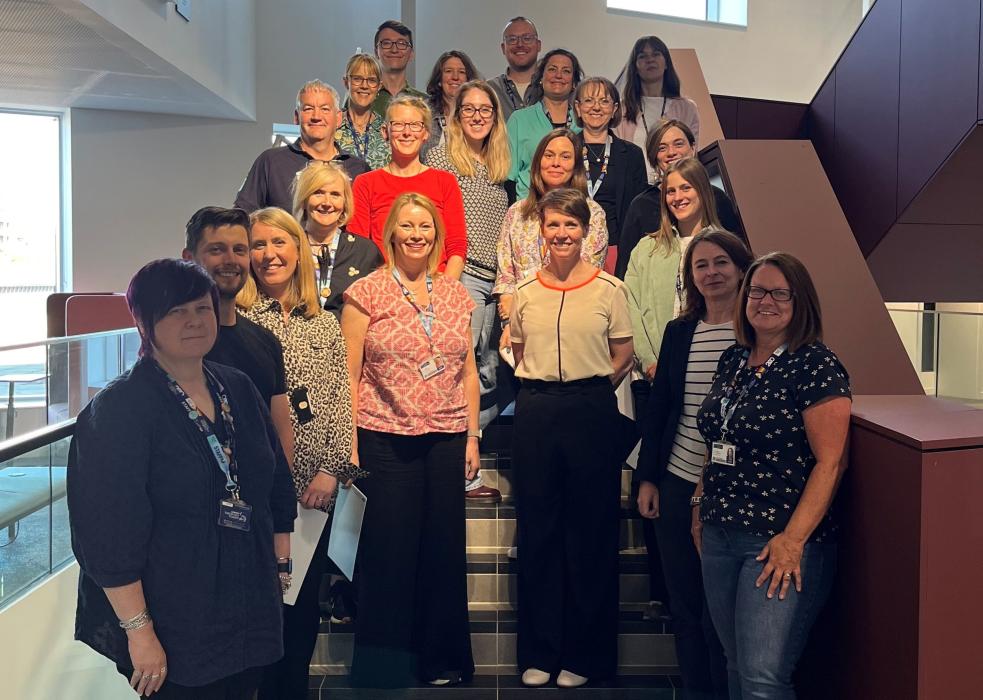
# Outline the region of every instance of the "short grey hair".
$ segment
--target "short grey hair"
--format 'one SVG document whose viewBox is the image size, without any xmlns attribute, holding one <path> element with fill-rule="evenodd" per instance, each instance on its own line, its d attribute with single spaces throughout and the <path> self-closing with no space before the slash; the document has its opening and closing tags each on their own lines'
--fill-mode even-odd
<svg viewBox="0 0 983 700">
<path fill-rule="evenodd" d="M 298 90 L 296 101 L 296 110 L 299 112 L 302 106 L 301 99 L 304 93 L 309 92 L 327 92 L 332 96 L 336 109 L 340 109 L 341 102 L 339 94 L 335 88 L 319 79 L 315 79 L 307 82 Z"/>
</svg>

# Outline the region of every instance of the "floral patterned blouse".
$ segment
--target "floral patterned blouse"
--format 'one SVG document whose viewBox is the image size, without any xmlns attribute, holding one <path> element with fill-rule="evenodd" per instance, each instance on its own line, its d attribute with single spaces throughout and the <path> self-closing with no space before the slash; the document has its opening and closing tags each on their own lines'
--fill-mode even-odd
<svg viewBox="0 0 983 700">
<path fill-rule="evenodd" d="M 391 150 L 389 145 L 380 133 L 384 121 L 382 116 L 373 112 L 364 134 L 358 134 L 353 125 L 346 110 L 341 126 L 336 131 L 335 138 L 342 151 L 349 153 L 366 162 L 371 170 L 384 167 L 390 162 Z"/>
<path fill-rule="evenodd" d="M 528 218 L 523 217 L 521 213 L 522 199 L 511 206 L 505 216 L 497 247 L 498 269 L 493 294 L 514 294 L 517 283 L 544 267 L 549 262 L 548 251 L 544 260 L 541 250 L 543 245 L 538 217 L 534 215 Z M 602 207 L 592 200 L 587 200 L 591 214 L 588 229 L 582 243 L 582 258 L 597 267 L 603 267 L 607 249 L 606 215 Z"/>
<path fill-rule="evenodd" d="M 703 471 L 704 488 L 700 519 L 722 527 L 740 530 L 759 537 L 773 537 L 786 527 L 817 461 L 809 443 L 802 412 L 824 398 L 851 396 L 848 374 L 834 353 L 819 341 L 781 354 L 737 405 L 729 424 L 727 441 L 736 447 L 736 465 L 731 467 L 710 462 Z M 732 400 L 737 399 L 749 381 L 753 370 L 741 364 L 747 349 L 734 344 L 720 357 L 713 383 L 698 413 L 697 424 L 710 452 L 711 442 L 721 440 L 721 401 L 728 393 L 727 388 L 733 382 Z M 817 542 L 828 538 L 836 532 L 831 508 L 810 539 Z"/>
</svg>

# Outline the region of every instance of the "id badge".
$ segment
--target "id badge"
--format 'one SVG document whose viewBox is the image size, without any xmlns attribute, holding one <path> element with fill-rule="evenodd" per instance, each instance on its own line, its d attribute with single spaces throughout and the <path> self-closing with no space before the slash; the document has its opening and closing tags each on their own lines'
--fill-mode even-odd
<svg viewBox="0 0 983 700">
<path fill-rule="evenodd" d="M 435 354 L 420 365 L 420 372 L 424 380 L 428 380 L 444 372 L 445 368 L 445 364 L 442 355 L 438 354 Z"/>
<path fill-rule="evenodd" d="M 250 532 L 250 523 L 252 507 L 244 501 L 230 498 L 220 500 L 220 509 L 218 523 L 221 526 L 246 532 Z"/>
<path fill-rule="evenodd" d="M 727 466 L 735 466 L 736 462 L 736 447 L 732 444 L 720 441 L 712 442 L 711 463 Z"/>
</svg>

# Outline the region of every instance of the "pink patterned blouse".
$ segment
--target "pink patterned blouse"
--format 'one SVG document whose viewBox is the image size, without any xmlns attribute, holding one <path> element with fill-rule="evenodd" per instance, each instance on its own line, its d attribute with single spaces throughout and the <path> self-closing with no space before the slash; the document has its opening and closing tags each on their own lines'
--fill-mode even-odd
<svg viewBox="0 0 983 700">
<path fill-rule="evenodd" d="M 427 380 L 422 377 L 420 367 L 431 355 L 428 339 L 415 309 L 404 296 L 391 271 L 384 267 L 355 282 L 345 293 L 345 301 L 353 301 L 369 314 L 369 323 L 364 342 L 362 373 L 358 388 L 357 426 L 369 430 L 406 435 L 418 435 L 433 432 L 454 433 L 467 431 L 467 410 L 463 379 L 465 360 L 472 347 L 470 316 L 475 305 L 462 283 L 442 275 L 434 276 L 432 298 L 434 307 L 433 340 L 435 348 L 443 357 L 446 366 L 443 372 Z"/>
</svg>

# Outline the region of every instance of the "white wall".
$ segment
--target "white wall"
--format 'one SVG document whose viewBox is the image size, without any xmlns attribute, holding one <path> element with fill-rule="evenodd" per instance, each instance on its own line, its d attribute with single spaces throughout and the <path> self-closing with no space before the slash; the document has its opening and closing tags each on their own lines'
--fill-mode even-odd
<svg viewBox="0 0 983 700">
<path fill-rule="evenodd" d="M 173 3 L 166 3 L 161 0 L 79 0 L 83 4 L 147 49 L 235 107 L 245 115 L 254 116 L 256 95 L 254 49 L 254 0 L 206 0 L 192 3 L 193 10 L 190 22 L 177 15 Z"/>
<path fill-rule="evenodd" d="M 0 613 L 0 697 L 11 700 L 94 700 L 132 700 L 135 696 L 113 664 L 80 642 L 74 641 L 74 628 L 78 566 L 73 563 Z"/>
<path fill-rule="evenodd" d="M 422 88 L 439 53 L 453 47 L 466 51 L 487 78 L 503 72 L 505 66 L 500 47 L 502 26 L 512 16 L 523 15 L 535 20 L 546 51 L 559 45 L 574 51 L 587 73 L 616 77 L 637 37 L 654 33 L 671 47 L 696 49 L 711 93 L 808 103 L 861 21 L 863 0 L 749 0 L 747 29 L 680 20 L 657 19 L 607 11 L 605 0 L 501 0 L 492 3 L 479 0 L 416 0 L 417 85 Z"/>
<path fill-rule="evenodd" d="M 230 205 L 254 157 L 270 144 L 272 122 L 291 122 L 297 88 L 307 80 L 318 76 L 340 89 L 344 63 L 357 46 L 370 47 L 375 29 L 382 18 L 398 17 L 398 0 L 362 0 L 357 3 L 291 2 L 256 2 L 256 122 L 248 122 L 100 110 L 73 109 L 71 122 L 74 291 L 122 291 L 137 268 L 153 258 L 177 255 L 183 246 L 183 226 L 195 209 L 209 204 Z M 196 14 L 206 3 L 194 2 Z"/>
</svg>

